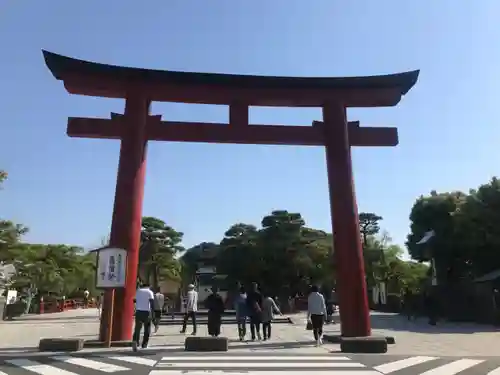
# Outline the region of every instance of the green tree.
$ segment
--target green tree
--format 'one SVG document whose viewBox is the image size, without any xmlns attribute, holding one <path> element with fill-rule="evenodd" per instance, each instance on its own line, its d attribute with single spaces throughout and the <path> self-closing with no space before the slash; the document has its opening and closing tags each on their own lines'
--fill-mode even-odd
<svg viewBox="0 0 500 375">
<path fill-rule="evenodd" d="M 28 232 L 28 228 L 22 225 L 14 223 L 8 220 L 0 219 L 0 263 L 4 262 L 8 262 L 13 260 L 13 256 L 11 254 L 11 249 L 18 244 L 21 237 Z M 0 170 L 0 190 L 2 187 L 3 183 L 7 178 L 7 174 L 4 170 Z"/>
<path fill-rule="evenodd" d="M 177 231 L 158 218 L 150 217 L 143 217 L 142 221 L 141 240 L 141 245 L 139 257 L 139 274 L 147 280 L 152 281 L 154 288 L 158 287 L 159 283 L 162 279 L 181 280 L 181 268 L 180 263 L 176 257 L 180 252 L 184 251 L 182 244 L 183 233 Z"/>
<path fill-rule="evenodd" d="M 289 288 L 289 293 L 301 289 L 304 285 L 310 284 L 310 276 L 308 273 L 308 259 L 306 247 L 306 243 L 302 235 L 305 223 L 300 213 L 291 213 L 285 210 L 277 210 L 262 219 L 262 228 L 260 232 L 258 246 L 260 250 L 261 256 L 267 266 L 261 276 L 264 283 L 269 287 L 284 294 Z"/>
<path fill-rule="evenodd" d="M 12 254 L 15 258 L 12 262 L 16 269 L 16 272 L 9 281 L 8 287 L 16 289 L 26 296 L 27 306 L 26 311 L 29 311 L 32 299 L 36 294 L 45 295 L 65 296 L 69 298 L 81 298 L 84 289 L 89 290 L 92 295 L 96 295 L 95 286 L 95 269 L 96 263 L 95 254 L 84 252 L 81 248 L 72 246 L 62 245 L 20 244 L 12 249 Z"/>
<path fill-rule="evenodd" d="M 385 264 L 384 253 L 388 240 L 385 236 L 377 237 L 380 232 L 380 221 L 384 219 L 375 213 L 365 212 L 361 212 L 359 215 L 359 230 L 361 235 L 364 261 L 365 271 L 367 283 L 369 287 L 376 285 L 381 280 L 385 279 L 387 276 Z"/>
<path fill-rule="evenodd" d="M 471 190 L 457 211 L 454 216 L 454 222 L 455 230 L 453 236 L 453 241 L 455 245 L 454 256 L 458 258 L 455 262 L 460 261 L 463 263 L 460 269 L 462 277 L 477 277 L 500 268 L 500 180 L 493 178 L 489 183 L 481 185 L 477 190 Z"/>
<path fill-rule="evenodd" d="M 247 284 L 254 281 L 259 280 L 262 270 L 265 266 L 257 245 L 258 235 L 258 231 L 255 226 L 242 223 L 237 223 L 232 226 L 225 232 L 224 237 L 220 243 L 216 266 L 218 273 L 227 275 L 227 282 L 231 285 L 235 285 L 239 283 Z"/>
<path fill-rule="evenodd" d="M 269 292 L 284 297 L 299 291 L 305 291 L 311 282 L 328 283 L 333 284 L 332 259 L 332 245 L 331 236 L 322 231 L 307 228 L 301 215 L 297 213 L 291 213 L 285 210 L 276 210 L 262 219 L 262 228 L 258 229 L 252 225 L 242 224 L 236 224 L 227 231 L 220 245 L 221 249 L 218 261 L 217 271 L 228 275 L 228 281 L 235 283 L 239 282 L 246 284 L 255 281 L 261 283 Z"/>
<path fill-rule="evenodd" d="M 6 172 L 2 170 L 0 170 L 0 187 L 1 189 L 4 182 L 7 178 L 7 172 Z"/>
<path fill-rule="evenodd" d="M 467 253 L 461 243 L 457 242 L 457 214 L 462 208 L 467 199 L 466 195 L 461 192 L 443 193 L 439 194 L 434 191 L 427 197 L 422 196 L 417 199 L 410 213 L 410 233 L 407 238 L 406 245 L 412 258 L 418 261 L 428 261 L 433 257 L 439 281 L 454 280 L 468 271 Z M 434 237 L 427 243 L 423 245 L 418 243 L 427 232 L 433 230 L 435 233 Z"/>
<path fill-rule="evenodd" d="M 360 233 L 362 237 L 363 245 L 364 249 L 366 247 L 368 242 L 368 237 L 376 235 L 380 232 L 380 221 L 384 219 L 380 216 L 379 216 L 374 213 L 361 212 L 359 215 L 359 223 Z"/>
<path fill-rule="evenodd" d="M 15 255 L 13 255 L 13 251 L 19 244 L 21 237 L 28 232 L 28 228 L 22 225 L 13 223 L 12 221 L 4 220 L 0 220 L 0 262 L 9 262 L 15 260 Z"/>
<path fill-rule="evenodd" d="M 16 274 L 12 279 L 12 286 L 18 289 L 31 289 L 39 291 L 43 294 L 48 293 L 70 296 L 75 294 L 80 290 L 86 289 L 93 290 L 95 282 L 95 255 L 91 253 L 85 253 L 81 248 L 72 246 L 60 245 L 23 244 L 12 251 L 16 257 L 14 264 L 16 268 Z"/>
</svg>

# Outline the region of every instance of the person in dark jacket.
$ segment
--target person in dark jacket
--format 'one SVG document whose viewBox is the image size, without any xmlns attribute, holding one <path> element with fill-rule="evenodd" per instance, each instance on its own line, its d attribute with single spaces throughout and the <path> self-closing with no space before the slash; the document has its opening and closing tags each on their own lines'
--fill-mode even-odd
<svg viewBox="0 0 500 375">
<path fill-rule="evenodd" d="M 208 323 L 207 321 L 209 335 L 213 337 L 218 337 L 221 332 L 222 315 L 224 312 L 224 303 L 223 299 L 218 292 L 217 288 L 213 286 L 212 290 L 212 294 L 207 297 L 206 302 L 206 307 L 208 310 Z"/>
<path fill-rule="evenodd" d="M 247 295 L 247 300 L 246 298 L 247 306 L 247 312 L 250 319 L 250 324 L 251 338 L 254 342 L 257 334 L 257 339 L 261 341 L 262 337 L 260 332 L 260 328 L 262 320 L 262 309 L 263 299 L 262 295 L 259 291 L 257 283 L 252 283 L 251 289 Z"/>
<path fill-rule="evenodd" d="M 428 321 L 430 326 L 431 325 L 435 326 L 437 323 L 438 315 L 438 311 L 437 300 L 435 295 L 435 291 L 431 289 L 428 289 L 425 294 L 424 301 L 424 303 L 427 314 L 429 321 Z"/>
<path fill-rule="evenodd" d="M 403 301 L 403 305 L 406 316 L 409 321 L 414 320 L 416 319 L 418 306 L 417 305 L 417 296 L 413 294 L 411 290 L 407 288 L 404 294 Z"/>
</svg>

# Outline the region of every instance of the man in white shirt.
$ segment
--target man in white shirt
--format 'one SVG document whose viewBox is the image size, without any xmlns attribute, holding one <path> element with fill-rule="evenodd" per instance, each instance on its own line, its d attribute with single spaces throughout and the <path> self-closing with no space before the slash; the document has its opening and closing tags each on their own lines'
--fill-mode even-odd
<svg viewBox="0 0 500 375">
<path fill-rule="evenodd" d="M 158 330 L 159 326 L 165 301 L 165 296 L 161 293 L 160 288 L 157 288 L 157 291 L 154 296 L 154 316 L 155 334 Z"/>
<path fill-rule="evenodd" d="M 195 289 L 194 284 L 188 284 L 187 300 L 187 304 L 183 322 L 183 327 L 182 325 L 181 334 L 186 332 L 188 318 L 192 318 L 193 330 L 192 335 L 196 335 L 197 328 L 196 317 L 197 308 L 198 302 L 198 293 Z"/>
<path fill-rule="evenodd" d="M 154 309 L 154 295 L 147 283 L 143 283 L 141 287 L 136 292 L 136 297 L 134 301 L 136 305 L 135 320 L 135 325 L 133 337 L 133 350 L 136 352 L 139 344 L 140 335 L 143 325 L 144 327 L 144 334 L 141 347 L 146 348 L 148 344 L 150 334 L 151 326 L 152 313 Z"/>
<path fill-rule="evenodd" d="M 307 318 L 311 323 L 314 337 L 317 346 L 321 345 L 322 341 L 323 329 L 324 321 L 327 315 L 325 300 L 322 294 L 319 293 L 319 289 L 315 284 L 311 288 L 311 292 L 308 297 L 308 311 Z"/>
</svg>

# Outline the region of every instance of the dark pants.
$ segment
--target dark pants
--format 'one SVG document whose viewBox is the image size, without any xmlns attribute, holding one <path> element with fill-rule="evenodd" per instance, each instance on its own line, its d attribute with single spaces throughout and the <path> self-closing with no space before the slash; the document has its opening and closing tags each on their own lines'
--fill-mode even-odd
<svg viewBox="0 0 500 375">
<path fill-rule="evenodd" d="M 323 333 L 324 315 L 318 315 L 312 314 L 310 318 L 313 330 L 314 339 L 317 340 L 321 337 Z"/>
<path fill-rule="evenodd" d="M 196 333 L 197 329 L 196 316 L 196 312 L 192 311 L 188 311 L 190 312 L 186 312 L 184 316 L 183 324 L 181 332 L 183 332 L 183 334 L 186 330 L 188 319 L 191 318 L 192 320 L 193 329 L 193 333 Z"/>
<path fill-rule="evenodd" d="M 239 338 L 243 339 L 246 335 L 246 317 L 239 317 L 237 318 L 238 326 L 238 330 Z"/>
<path fill-rule="evenodd" d="M 214 336 L 216 337 L 220 335 L 221 331 L 221 323 L 222 323 L 221 319 L 221 315 L 217 314 L 209 314 L 208 316 L 208 320 L 207 324 L 208 328 L 208 333 L 210 336 Z"/>
<path fill-rule="evenodd" d="M 435 298 L 428 298 L 426 302 L 426 310 L 430 325 L 436 325 L 438 318 L 438 311 L 436 303 L 434 299 Z"/>
<path fill-rule="evenodd" d="M 140 334 L 143 326 L 144 326 L 144 334 L 142 344 L 143 348 L 147 346 L 149 339 L 151 327 L 151 315 L 149 311 L 143 311 L 137 310 L 135 314 L 135 325 L 133 337 L 133 341 L 139 345 Z"/>
<path fill-rule="evenodd" d="M 268 322 L 262 322 L 262 324 L 263 336 L 264 340 L 272 338 L 271 337 L 271 323 L 270 321 Z"/>
<path fill-rule="evenodd" d="M 257 335 L 255 334 L 260 335 L 260 329 L 261 319 L 260 314 L 254 314 L 250 316 L 250 326 L 251 336 L 252 340 L 255 340 L 256 336 Z"/>
<path fill-rule="evenodd" d="M 405 303 L 405 312 L 408 320 L 416 319 L 417 315 L 416 313 L 416 309 L 414 306 L 410 305 L 407 306 Z"/>
<path fill-rule="evenodd" d="M 438 317 L 437 312 L 436 310 L 432 308 L 432 309 L 429 310 L 428 313 L 429 324 L 432 325 L 436 325 Z"/>
<path fill-rule="evenodd" d="M 162 312 L 161 310 L 155 310 L 154 313 L 154 322 L 153 322 L 155 326 L 158 326 L 161 320 Z"/>
</svg>

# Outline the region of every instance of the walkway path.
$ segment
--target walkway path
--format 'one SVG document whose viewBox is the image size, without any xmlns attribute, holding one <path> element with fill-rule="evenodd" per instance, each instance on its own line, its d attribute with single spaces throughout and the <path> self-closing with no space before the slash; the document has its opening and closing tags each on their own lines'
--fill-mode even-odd
<svg viewBox="0 0 500 375">
<path fill-rule="evenodd" d="M 392 314 L 372 313 L 372 323 L 374 334 L 394 336 L 396 340 L 396 345 L 390 345 L 388 355 L 418 356 L 447 357 L 451 356 L 468 358 L 500 356 L 500 331 L 494 327 L 471 324 L 440 323 L 436 326 L 429 326 L 424 319 L 409 323 L 405 318 Z M 0 357 L 26 352 L 35 351 L 40 339 L 50 337 L 77 337 L 96 340 L 99 324 L 96 310 L 89 309 L 55 314 L 50 314 L 39 316 L 29 316 L 18 320 L 0 322 Z M 296 324 L 273 324 L 273 338 L 267 342 L 239 342 L 236 338 L 236 325 L 230 324 L 222 326 L 222 334 L 231 339 L 230 346 L 230 353 L 264 353 L 271 350 L 276 353 L 287 353 L 311 355 L 318 355 L 330 352 L 339 352 L 339 344 L 328 344 L 318 348 L 313 345 L 311 332 L 305 330 L 305 314 L 292 316 Z M 179 333 L 180 326 L 161 326 L 159 332 L 153 335 L 150 342 L 151 346 L 181 352 L 186 335 Z M 325 327 L 328 333 L 339 333 L 341 327 L 337 324 Z M 197 334 L 206 335 L 206 326 L 201 326 Z"/>
</svg>

